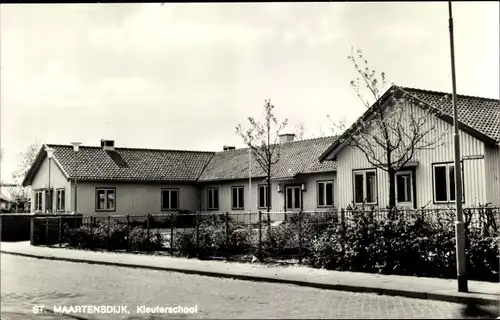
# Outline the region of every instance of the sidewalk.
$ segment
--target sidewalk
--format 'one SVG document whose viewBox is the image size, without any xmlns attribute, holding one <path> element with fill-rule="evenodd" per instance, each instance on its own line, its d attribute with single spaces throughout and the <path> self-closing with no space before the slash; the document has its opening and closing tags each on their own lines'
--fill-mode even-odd
<svg viewBox="0 0 500 320">
<path fill-rule="evenodd" d="M 402 276 L 383 275 L 348 272 L 332 271 L 295 266 L 289 267 L 280 267 L 255 264 L 214 261 L 203 261 L 192 259 L 119 253 L 84 251 L 79 250 L 31 246 L 28 242 L 1 242 L 0 247 L 0 253 L 19 255 L 36 258 L 127 267 L 142 268 L 237 279 L 244 280 L 284 283 L 326 289 L 369 293 L 462 303 L 469 301 L 475 301 L 480 304 L 499 305 L 500 299 L 500 285 L 496 283 L 469 281 L 469 293 L 458 293 L 456 280 Z"/>
</svg>

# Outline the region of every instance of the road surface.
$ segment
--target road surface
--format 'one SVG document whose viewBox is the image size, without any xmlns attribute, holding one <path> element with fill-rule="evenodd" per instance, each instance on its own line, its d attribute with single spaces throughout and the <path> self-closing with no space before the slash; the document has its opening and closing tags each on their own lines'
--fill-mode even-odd
<svg viewBox="0 0 500 320">
<path fill-rule="evenodd" d="M 45 260 L 1 254 L 1 319 L 117 319 L 220 318 L 253 318 L 352 318 L 460 318 L 460 304 L 405 298 L 307 288 L 289 285 L 251 282 L 166 272 Z M 73 317 L 50 313 L 57 307 L 84 306 L 86 305 L 105 306 L 127 306 L 127 310 L 119 314 L 81 314 L 73 313 Z M 156 307 L 196 307 L 197 314 L 137 314 L 137 306 Z M 34 307 L 41 312 L 38 305 L 44 305 L 44 313 L 33 314 Z M 78 312 L 78 310 L 55 310 L 65 313 Z"/>
</svg>

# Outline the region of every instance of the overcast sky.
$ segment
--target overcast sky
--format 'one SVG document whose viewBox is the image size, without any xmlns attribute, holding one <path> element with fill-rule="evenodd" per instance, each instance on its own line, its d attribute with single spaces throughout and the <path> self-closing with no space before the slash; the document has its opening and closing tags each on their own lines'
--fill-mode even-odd
<svg viewBox="0 0 500 320">
<path fill-rule="evenodd" d="M 3 180 L 8 180 L 21 152 L 32 142 L 66 144 L 76 140 L 88 145 L 98 145 L 101 138 L 114 139 L 117 146 L 220 151 L 224 144 L 243 146 L 233 127 L 238 124 L 247 125 L 246 116 L 260 116 L 265 98 L 271 98 L 279 117 L 289 119 L 288 131 L 294 131 L 299 121 L 304 121 L 306 137 L 329 131 L 328 114 L 337 119 L 354 120 L 364 109 L 348 83 L 357 76 L 347 58 L 351 46 L 363 49 L 371 66 L 386 72 L 388 78 L 399 85 L 451 92 L 447 2 L 417 3 L 381 3 L 285 3 L 135 4 L 1 5 L 1 145 L 4 155 L 1 171 Z M 499 2 L 456 2 L 454 7 L 457 83 L 458 93 L 499 98 Z"/>
</svg>

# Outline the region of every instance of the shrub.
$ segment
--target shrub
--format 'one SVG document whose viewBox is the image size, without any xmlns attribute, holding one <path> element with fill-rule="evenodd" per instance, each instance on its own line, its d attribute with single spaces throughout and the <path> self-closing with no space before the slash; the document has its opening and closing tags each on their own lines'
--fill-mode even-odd
<svg viewBox="0 0 500 320">
<path fill-rule="evenodd" d="M 140 227 L 136 227 L 130 230 L 129 237 L 129 246 L 132 251 L 144 251 L 153 250 L 151 251 L 160 250 L 163 246 L 163 237 L 159 232 L 155 231 L 150 231 L 149 238 L 148 236 L 147 229 Z"/>
</svg>

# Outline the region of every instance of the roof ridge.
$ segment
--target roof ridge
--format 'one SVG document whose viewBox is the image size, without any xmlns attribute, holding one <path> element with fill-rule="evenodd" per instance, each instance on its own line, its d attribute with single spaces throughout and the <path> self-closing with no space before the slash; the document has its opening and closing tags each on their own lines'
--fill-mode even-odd
<svg viewBox="0 0 500 320">
<path fill-rule="evenodd" d="M 301 140 L 297 140 L 280 143 L 277 144 L 287 145 L 295 143 L 306 142 L 314 140 L 324 139 L 331 138 L 336 138 L 340 136 L 338 135 L 328 135 L 330 136 L 318 137 L 305 139 Z M 249 149 L 249 147 L 245 147 L 243 148 L 237 148 L 232 150 L 220 151 L 216 151 L 216 153 L 234 152 L 240 150 L 244 150 Z"/>
<path fill-rule="evenodd" d="M 170 149 L 148 148 L 142 148 L 122 147 L 115 147 L 115 150 L 125 150 L 144 151 L 148 151 L 169 152 L 184 152 L 209 154 L 213 154 L 216 152 L 212 151 L 202 151 L 192 150 Z M 70 148 L 74 147 L 72 145 L 56 144 L 46 144 L 47 146 L 56 147 L 66 147 Z M 82 145 L 78 148 L 97 149 L 102 149 L 101 147 L 97 146 L 88 146 Z"/>
<path fill-rule="evenodd" d="M 452 95 L 452 93 L 448 92 L 440 91 L 425 89 L 416 88 L 412 87 L 400 86 L 403 90 L 407 90 L 418 91 L 425 93 L 437 94 L 448 95 Z M 457 93 L 457 97 L 470 98 L 485 100 L 499 101 L 500 103 L 500 99 L 477 96 L 470 95 L 460 94 Z"/>
</svg>

